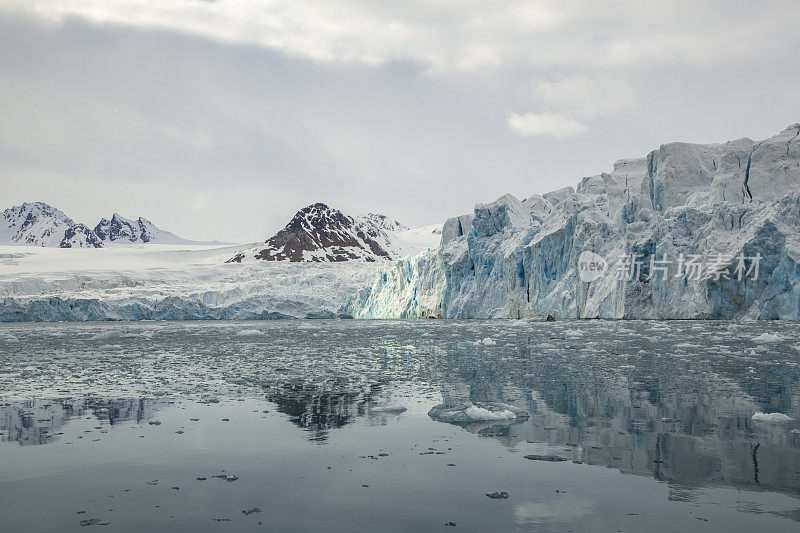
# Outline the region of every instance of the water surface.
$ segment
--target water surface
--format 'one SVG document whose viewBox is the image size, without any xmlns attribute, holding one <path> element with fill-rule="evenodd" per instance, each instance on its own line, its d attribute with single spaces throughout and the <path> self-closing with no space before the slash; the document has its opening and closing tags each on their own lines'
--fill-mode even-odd
<svg viewBox="0 0 800 533">
<path fill-rule="evenodd" d="M 50 324 L 0 325 L 0 531 L 84 531 L 85 527 L 114 531 L 448 531 L 753 531 L 797 531 L 800 518 L 800 337 L 795 324 L 706 322 L 320 321 Z M 493 420 L 455 419 L 433 415 L 441 411 L 493 415 Z M 793 420 L 753 420 L 756 412 L 785 414 Z M 508 498 L 488 498 L 491 492 L 508 492 Z"/>
</svg>

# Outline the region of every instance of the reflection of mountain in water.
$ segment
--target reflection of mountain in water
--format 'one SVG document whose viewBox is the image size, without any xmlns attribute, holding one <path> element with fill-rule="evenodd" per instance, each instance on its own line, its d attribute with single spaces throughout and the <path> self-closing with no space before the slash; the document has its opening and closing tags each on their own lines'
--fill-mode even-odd
<svg viewBox="0 0 800 533">
<path fill-rule="evenodd" d="M 754 411 L 782 410 L 798 421 L 800 417 L 800 397 L 797 371 L 789 372 L 780 367 L 765 367 L 755 376 L 723 361 L 713 364 L 661 357 L 636 358 L 635 364 L 610 366 L 608 359 L 524 353 L 512 358 L 477 354 L 450 353 L 436 368 L 436 379 L 440 383 L 445 404 L 454 405 L 465 402 L 507 402 L 526 409 L 531 415 L 530 420 L 477 422 L 466 426 L 469 431 L 496 439 L 534 455 L 557 456 L 594 465 L 600 465 L 669 482 L 674 499 L 691 499 L 694 486 L 719 485 L 800 494 L 800 436 L 796 422 L 788 424 L 759 423 L 752 420 Z"/>
<path fill-rule="evenodd" d="M 111 425 L 130 420 L 141 422 L 148 419 L 165 403 L 161 400 L 139 399 L 122 399 L 114 400 L 93 398 L 81 399 L 38 400 L 0 404 L 0 440 L 19 443 L 21 445 L 36 445 L 49 443 L 60 435 L 59 430 L 63 427 L 74 417 L 91 414 L 99 421 L 104 421 Z"/>
<path fill-rule="evenodd" d="M 267 399 L 276 404 L 278 411 L 290 416 L 290 421 L 311 433 L 309 440 L 324 443 L 327 439 L 329 430 L 342 427 L 353 422 L 358 418 L 369 415 L 369 408 L 376 400 L 376 396 L 380 393 L 382 384 L 378 382 L 362 380 L 357 378 L 340 377 L 314 382 L 298 380 L 273 385 L 267 388 Z"/>
</svg>

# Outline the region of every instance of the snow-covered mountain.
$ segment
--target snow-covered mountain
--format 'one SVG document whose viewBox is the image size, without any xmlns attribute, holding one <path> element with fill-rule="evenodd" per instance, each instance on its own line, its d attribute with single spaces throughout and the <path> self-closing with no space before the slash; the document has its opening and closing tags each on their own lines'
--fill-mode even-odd
<svg viewBox="0 0 800 533">
<path fill-rule="evenodd" d="M 69 248 L 100 248 L 107 244 L 125 244 L 146 243 L 169 244 L 226 244 L 217 242 L 193 241 L 181 238 L 170 232 L 159 229 L 155 224 L 141 217 L 134 221 L 125 218 L 114 212 L 110 221 L 104 218 L 93 228 L 81 223 L 76 223 L 61 211 L 45 203 L 39 202 L 32 202 L 6 209 L 0 221 L 0 245 L 20 245 Z"/>
<path fill-rule="evenodd" d="M 27 202 L 19 206 L 15 206 L 5 210 L 0 221 L 0 244 L 12 244 L 49 247 L 58 247 L 64 239 L 66 230 L 75 225 L 72 219 L 58 209 L 41 202 Z"/>
<path fill-rule="evenodd" d="M 521 201 L 510 195 L 476 206 L 473 213 L 446 220 L 439 248 L 411 258 L 404 258 L 382 271 L 342 311 L 357 317 L 426 317 L 472 318 L 497 317 L 712 318 L 800 319 L 800 123 L 762 142 L 743 139 L 712 145 L 668 143 L 643 158 L 617 161 L 612 172 L 582 179 L 575 190 L 571 187 Z M 586 251 L 607 261 L 602 276 L 579 277 L 579 258 Z M 702 266 L 697 276 L 687 271 L 689 258 Z"/>
<path fill-rule="evenodd" d="M 181 238 L 174 234 L 160 229 L 148 220 L 141 217 L 135 220 L 129 220 L 114 212 L 110 220 L 104 218 L 94 227 L 94 232 L 103 243 L 123 244 L 144 243 L 173 244 L 196 244 L 196 242 Z"/>
<path fill-rule="evenodd" d="M 354 218 L 323 203 L 316 203 L 299 210 L 286 226 L 263 244 L 253 249 L 236 254 L 229 262 L 240 262 L 247 259 L 274 261 L 307 262 L 339 262 L 357 260 L 372 262 L 399 257 L 393 242 L 393 235 L 397 228 L 405 228 L 402 224 L 382 215 L 371 214 L 364 217 Z"/>
</svg>

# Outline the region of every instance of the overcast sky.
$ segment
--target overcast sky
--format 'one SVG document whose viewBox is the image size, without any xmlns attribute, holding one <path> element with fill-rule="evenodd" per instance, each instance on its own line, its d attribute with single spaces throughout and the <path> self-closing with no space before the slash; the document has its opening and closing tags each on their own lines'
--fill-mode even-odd
<svg viewBox="0 0 800 533">
<path fill-rule="evenodd" d="M 800 120 L 800 1 L 769 1 L 433 0 L 0 0 L 0 209 L 28 201 L 47 201 L 78 221 L 93 225 L 115 211 L 130 218 L 141 216 L 186 238 L 247 242 L 266 239 L 303 206 L 322 200 L 351 214 L 381 212 L 414 226 L 438 222 L 509 192 L 521 198 L 577 183 L 581 177 L 608 171 L 616 159 L 645 155 L 666 141 L 719 142 L 740 137 L 765 138 Z"/>
</svg>

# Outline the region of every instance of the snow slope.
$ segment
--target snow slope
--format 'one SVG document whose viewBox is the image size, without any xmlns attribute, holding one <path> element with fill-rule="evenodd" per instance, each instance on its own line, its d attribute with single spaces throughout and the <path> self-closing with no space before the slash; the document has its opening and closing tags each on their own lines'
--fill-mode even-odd
<svg viewBox="0 0 800 533">
<path fill-rule="evenodd" d="M 385 231 L 390 232 L 399 232 L 411 229 L 397 220 L 381 214 L 369 213 L 368 214 L 359 216 L 358 218 L 364 220 Z"/>
<path fill-rule="evenodd" d="M 758 142 L 747 139 L 707 145 L 680 143 L 665 144 L 644 158 L 617 161 L 612 172 L 585 178 L 576 186 L 520 200 L 508 194 L 491 203 L 476 205 L 474 213 L 448 219 L 443 228 L 441 243 L 437 249 L 398 261 L 377 274 L 342 310 L 357 317 L 415 317 L 488 318 L 499 317 L 708 318 L 800 319 L 800 124 L 792 125 L 774 137 Z M 676 259 L 682 254 L 686 257 L 761 257 L 759 278 L 731 279 L 708 277 L 696 280 L 675 275 L 661 276 L 650 270 L 651 260 Z M 585 282 L 576 275 L 578 256 L 589 250 L 608 260 L 608 274 L 624 266 L 624 257 L 636 256 L 642 268 L 630 279 L 609 275 Z M 735 259 L 721 262 L 732 273 Z"/>
</svg>

